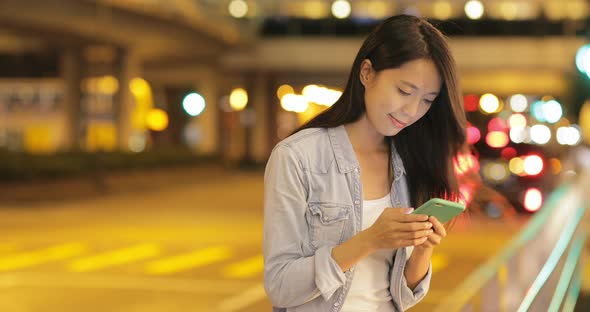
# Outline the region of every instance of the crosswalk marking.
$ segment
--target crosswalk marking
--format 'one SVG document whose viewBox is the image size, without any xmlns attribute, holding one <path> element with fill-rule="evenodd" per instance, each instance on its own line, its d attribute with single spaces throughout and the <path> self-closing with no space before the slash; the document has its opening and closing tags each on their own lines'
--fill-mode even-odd
<svg viewBox="0 0 590 312">
<path fill-rule="evenodd" d="M 448 264 L 449 261 L 447 256 L 445 254 L 439 253 L 434 253 L 431 258 L 432 268 L 432 273 L 435 273 L 440 271 L 445 268 Z"/>
<path fill-rule="evenodd" d="M 115 250 L 96 255 L 75 260 L 69 263 L 68 267 L 70 271 L 79 272 L 86 272 L 93 271 L 136 261 L 142 260 L 153 257 L 159 254 L 160 250 L 159 246 L 155 244 L 146 243 Z"/>
<path fill-rule="evenodd" d="M 237 262 L 230 265 L 223 270 L 223 276 L 229 278 L 247 278 L 255 276 L 262 272 L 264 267 L 263 256 L 258 254 L 257 256 L 243 260 L 244 261 Z"/>
<path fill-rule="evenodd" d="M 48 262 L 67 259 L 82 254 L 86 249 L 86 245 L 79 243 L 68 243 L 66 244 L 58 245 L 34 251 L 19 253 L 0 257 L 0 271 L 6 271 L 15 270 L 42 264 Z"/>
<path fill-rule="evenodd" d="M 175 256 L 154 261 L 146 265 L 146 272 L 149 274 L 153 274 L 157 275 L 162 274 L 170 274 L 195 268 L 209 264 L 225 260 L 231 257 L 232 253 L 228 247 L 224 246 L 216 246 L 199 250 L 189 253 Z"/>
</svg>

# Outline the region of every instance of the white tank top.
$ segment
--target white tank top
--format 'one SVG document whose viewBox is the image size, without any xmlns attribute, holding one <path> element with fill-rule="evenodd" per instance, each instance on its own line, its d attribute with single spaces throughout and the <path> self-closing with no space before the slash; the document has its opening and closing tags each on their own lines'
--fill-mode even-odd
<svg viewBox="0 0 590 312">
<path fill-rule="evenodd" d="M 392 266 L 394 253 L 394 249 L 380 249 L 360 261 L 356 265 L 354 276 L 349 291 L 342 307 L 341 312 L 357 312 L 361 311 L 394 312 L 395 310 L 389 290 L 390 284 L 390 270 Z M 374 224 L 377 219 L 386 207 L 393 207 L 390 197 L 390 193 L 381 199 L 369 200 L 363 200 L 362 231 Z"/>
</svg>

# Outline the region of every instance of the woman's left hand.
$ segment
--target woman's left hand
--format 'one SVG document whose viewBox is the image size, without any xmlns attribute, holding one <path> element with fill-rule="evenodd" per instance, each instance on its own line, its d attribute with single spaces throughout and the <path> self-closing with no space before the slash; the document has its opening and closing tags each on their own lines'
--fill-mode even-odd
<svg viewBox="0 0 590 312">
<path fill-rule="evenodd" d="M 429 235 L 427 240 L 422 244 L 414 247 L 420 249 L 431 249 L 440 244 L 443 238 L 445 238 L 447 234 L 443 224 L 438 221 L 435 216 L 430 216 L 428 221 L 432 223 L 433 227 L 433 233 Z"/>
</svg>

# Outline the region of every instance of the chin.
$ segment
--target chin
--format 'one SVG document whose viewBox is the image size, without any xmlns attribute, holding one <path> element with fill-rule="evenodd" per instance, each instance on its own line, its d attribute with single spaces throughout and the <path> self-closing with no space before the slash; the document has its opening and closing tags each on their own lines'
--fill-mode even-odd
<svg viewBox="0 0 590 312">
<path fill-rule="evenodd" d="M 379 131 L 382 135 L 392 137 L 390 136 L 394 136 L 400 132 L 400 129 L 397 128 L 392 126 L 387 126 L 389 127 L 383 127 L 381 131 Z"/>
</svg>

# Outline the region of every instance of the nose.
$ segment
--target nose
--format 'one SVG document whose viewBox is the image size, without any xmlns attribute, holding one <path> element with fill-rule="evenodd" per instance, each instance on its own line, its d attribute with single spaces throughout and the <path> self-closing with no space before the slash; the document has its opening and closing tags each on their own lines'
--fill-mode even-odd
<svg viewBox="0 0 590 312">
<path fill-rule="evenodd" d="M 414 118 L 416 115 L 419 109 L 420 102 L 420 98 L 416 100 L 412 101 L 406 105 L 405 106 L 402 110 L 403 112 L 411 118 Z"/>
</svg>

